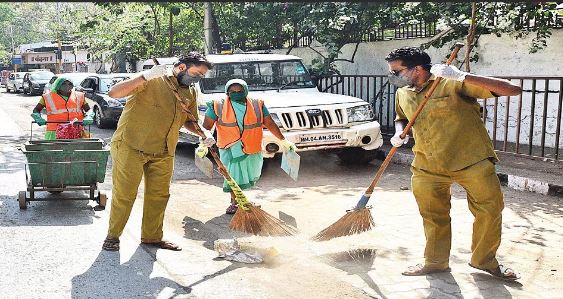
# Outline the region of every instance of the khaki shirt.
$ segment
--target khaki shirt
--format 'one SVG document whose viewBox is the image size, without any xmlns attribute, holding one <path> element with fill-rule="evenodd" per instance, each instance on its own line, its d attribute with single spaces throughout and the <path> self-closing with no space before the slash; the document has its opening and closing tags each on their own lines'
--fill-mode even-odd
<svg viewBox="0 0 563 299">
<path fill-rule="evenodd" d="M 179 130 L 186 121 L 188 116 L 182 109 L 181 105 L 177 100 L 173 92 L 164 80 L 164 78 L 157 78 L 146 82 L 141 86 L 135 89 L 125 105 L 112 141 L 117 141 L 122 140 L 131 147 L 145 153 L 154 154 L 160 154 L 166 152 L 171 156 L 174 156 L 179 136 Z M 177 80 L 174 76 L 169 76 L 171 80 L 176 87 L 181 97 L 188 100 L 190 104 L 189 109 L 197 122 L 198 117 L 196 99 L 197 93 L 194 87 L 179 87 Z"/>
<path fill-rule="evenodd" d="M 433 171 L 456 171 L 491 157 L 495 163 L 498 160 L 493 148 L 491 140 L 480 116 L 480 105 L 475 98 L 487 98 L 494 97 L 490 91 L 482 88 L 453 80 L 442 79 L 416 120 L 412 128 L 415 144 L 413 151 L 415 155 L 412 165 L 417 168 Z M 422 90 L 417 92 L 414 87 L 404 87 L 397 90 L 395 98 L 396 120 L 410 120 L 436 76 L 432 75 Z"/>
</svg>

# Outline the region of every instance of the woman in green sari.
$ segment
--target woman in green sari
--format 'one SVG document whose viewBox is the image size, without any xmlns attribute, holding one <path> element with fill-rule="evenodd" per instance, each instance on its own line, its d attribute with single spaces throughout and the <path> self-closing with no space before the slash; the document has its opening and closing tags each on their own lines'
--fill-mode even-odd
<svg viewBox="0 0 563 299">
<path fill-rule="evenodd" d="M 285 139 L 283 135 L 271 116 L 267 108 L 261 100 L 248 98 L 248 90 L 247 83 L 240 79 L 231 79 L 225 86 L 226 99 L 217 100 L 209 102 L 203 125 L 204 129 L 211 130 L 216 124 L 217 132 L 217 145 L 219 149 L 220 159 L 227 169 L 229 173 L 242 189 L 248 189 L 255 185 L 260 177 L 263 163 L 262 146 L 262 127 L 266 128 L 276 137 L 284 150 L 296 150 L 295 144 Z M 225 179 L 222 191 L 231 193 L 231 205 L 226 209 L 226 214 L 234 214 L 238 208 L 235 200 L 235 196 Z M 207 148 L 201 144 L 196 152 L 201 158 L 207 154 Z"/>
</svg>

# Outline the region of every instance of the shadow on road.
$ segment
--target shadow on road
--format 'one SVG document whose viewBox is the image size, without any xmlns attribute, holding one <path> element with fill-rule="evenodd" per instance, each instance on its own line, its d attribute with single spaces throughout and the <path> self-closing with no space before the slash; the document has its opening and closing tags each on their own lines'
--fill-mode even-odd
<svg viewBox="0 0 563 299">
<path fill-rule="evenodd" d="M 153 270 L 155 261 L 152 259 L 147 259 L 147 253 L 143 248 L 139 246 L 131 257 L 127 262 L 120 264 L 120 252 L 115 252 L 101 251 L 96 259 L 87 271 L 72 278 L 72 298 L 130 298 L 145 297 L 154 298 L 158 297 L 167 298 L 171 298 L 178 295 L 189 293 L 189 288 L 180 285 L 172 280 L 161 277 L 151 277 Z"/>
<path fill-rule="evenodd" d="M 234 232 L 229 229 L 229 224 L 233 215 L 221 214 L 223 215 L 215 217 L 204 223 L 196 219 L 186 216 L 183 220 L 183 225 L 185 233 L 184 237 L 188 239 L 200 241 L 204 241 L 203 246 L 210 250 L 214 250 L 214 241 L 220 239 L 229 239 L 242 236 L 241 234 Z"/>
</svg>

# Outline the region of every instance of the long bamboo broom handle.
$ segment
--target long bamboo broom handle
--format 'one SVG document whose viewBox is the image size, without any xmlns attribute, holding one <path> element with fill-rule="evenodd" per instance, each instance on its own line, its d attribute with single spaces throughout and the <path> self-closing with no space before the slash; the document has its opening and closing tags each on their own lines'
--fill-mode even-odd
<svg viewBox="0 0 563 299">
<path fill-rule="evenodd" d="M 381 165 L 370 185 L 366 190 L 364 194 L 360 200 L 357 204 L 355 208 L 357 209 L 364 208 L 367 204 L 372 193 L 374 189 L 385 170 L 389 164 L 393 156 L 396 152 L 398 148 L 396 147 L 392 147 L 383 163 Z M 423 101 L 418 105 L 417 109 L 410 120 L 407 125 L 404 129 L 402 134 L 400 136 L 403 140 L 409 132 L 415 121 L 418 116 L 424 107 L 442 79 L 441 77 L 437 77 L 434 81 L 430 88 L 425 95 Z M 450 65 L 457 56 L 458 52 L 465 45 L 462 43 L 456 43 L 454 48 L 445 64 Z"/>
<path fill-rule="evenodd" d="M 234 193 L 237 199 L 242 200 L 239 204 L 242 208 L 246 210 L 249 203 L 239 187 L 230 175 L 223 163 L 222 163 L 216 150 L 216 145 L 213 145 L 209 151 L 214 159 L 218 167 L 219 172 L 224 176 Z M 181 98 L 176 88 L 167 76 L 163 77 L 169 87 L 173 92 L 177 100 L 183 104 L 187 107 L 190 105 L 186 101 Z M 195 123 L 195 129 L 198 134 L 205 135 L 204 132 L 195 118 L 189 111 L 186 111 L 188 115 L 188 120 Z M 159 65 L 158 59 L 153 58 L 154 65 Z"/>
</svg>

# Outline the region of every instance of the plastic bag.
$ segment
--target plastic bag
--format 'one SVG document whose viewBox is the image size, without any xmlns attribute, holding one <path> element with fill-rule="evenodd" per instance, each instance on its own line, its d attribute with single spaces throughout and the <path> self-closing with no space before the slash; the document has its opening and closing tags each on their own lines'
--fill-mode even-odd
<svg viewBox="0 0 563 299">
<path fill-rule="evenodd" d="M 219 257 L 223 258 L 226 260 L 237 262 L 252 264 L 262 263 L 264 261 L 262 255 L 256 251 L 248 252 L 242 251 L 236 239 L 219 239 L 214 242 L 214 249 L 219 253 Z"/>
<path fill-rule="evenodd" d="M 82 133 L 84 130 L 82 125 L 80 124 L 75 124 L 75 122 L 79 120 L 76 118 L 69 123 L 67 124 L 60 124 L 57 126 L 56 135 L 56 139 L 78 139 L 82 138 Z"/>
</svg>

